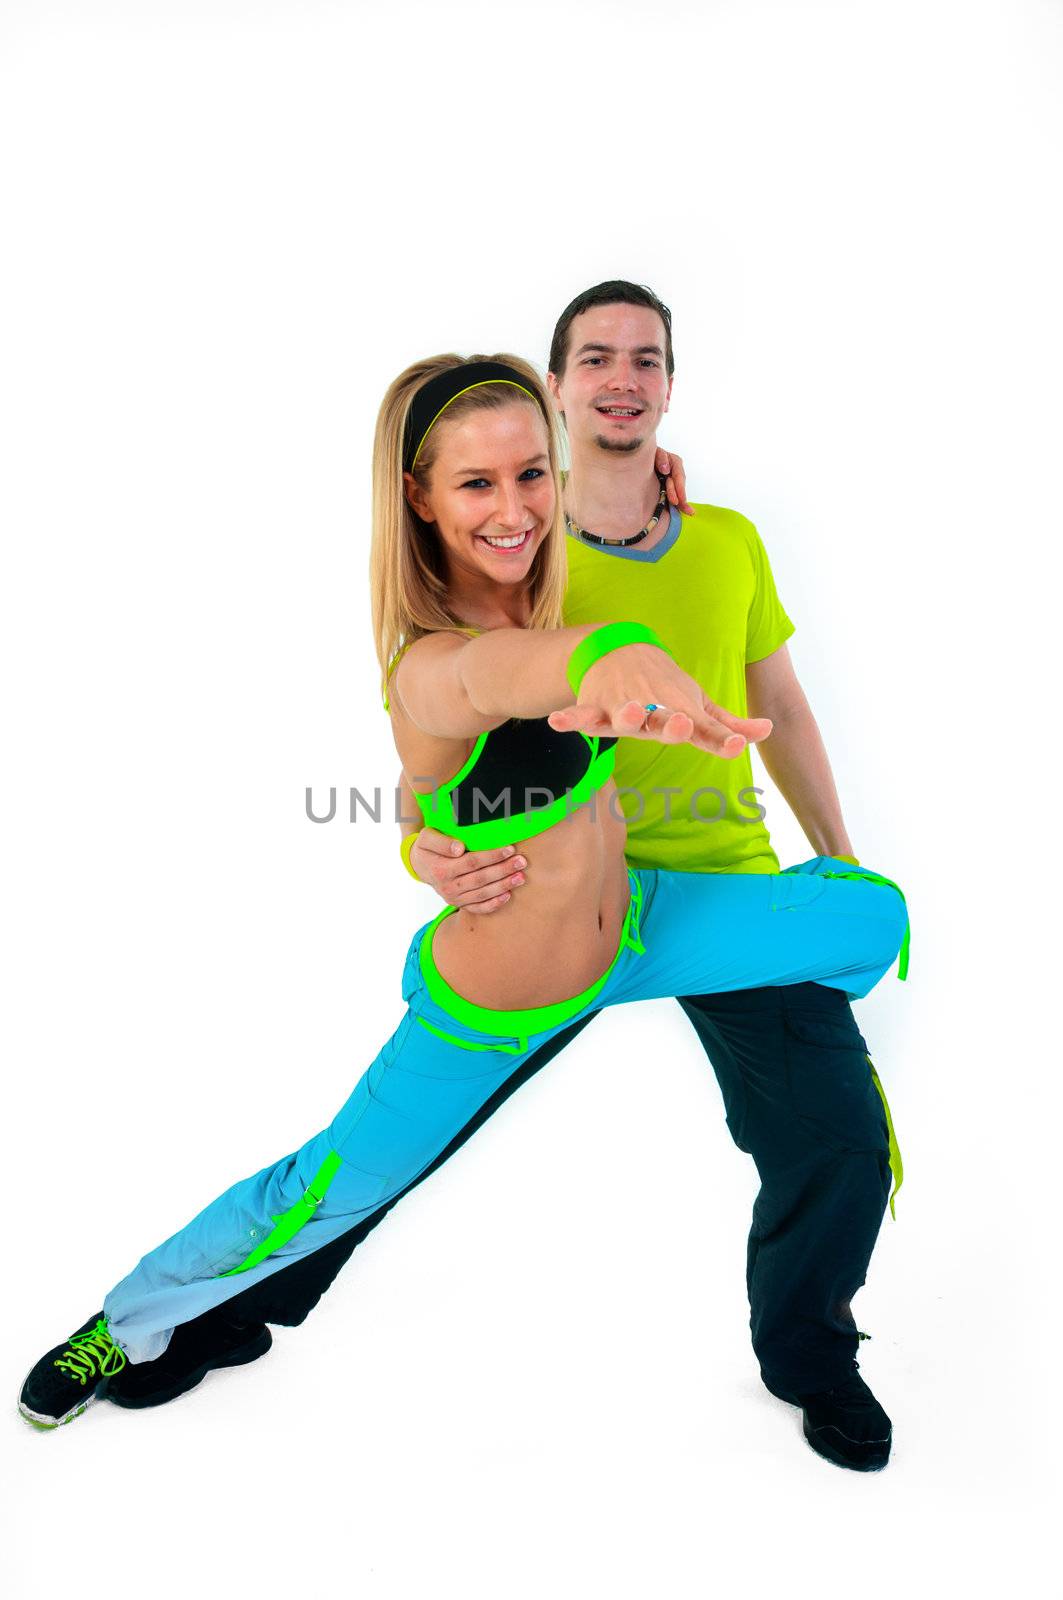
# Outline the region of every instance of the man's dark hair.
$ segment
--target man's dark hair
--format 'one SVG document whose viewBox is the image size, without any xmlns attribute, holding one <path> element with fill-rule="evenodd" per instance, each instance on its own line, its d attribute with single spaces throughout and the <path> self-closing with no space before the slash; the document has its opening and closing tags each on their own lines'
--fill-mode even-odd
<svg viewBox="0 0 1063 1600">
<path fill-rule="evenodd" d="M 562 378 L 568 355 L 569 329 L 575 317 L 594 307 L 616 304 L 627 304 L 646 307 L 654 311 L 661 317 L 665 330 L 665 365 L 669 378 L 674 372 L 670 309 L 648 288 L 623 280 L 612 280 L 597 285 L 582 292 L 565 308 L 557 322 L 550 347 L 549 370 L 557 378 Z"/>
</svg>

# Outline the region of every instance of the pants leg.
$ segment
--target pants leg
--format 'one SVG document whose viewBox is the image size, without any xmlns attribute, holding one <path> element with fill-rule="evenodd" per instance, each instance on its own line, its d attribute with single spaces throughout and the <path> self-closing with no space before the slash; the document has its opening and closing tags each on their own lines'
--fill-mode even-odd
<svg viewBox="0 0 1063 1600">
<path fill-rule="evenodd" d="M 218 1309 L 243 1291 L 260 1288 L 281 1269 L 332 1246 L 322 1266 L 339 1270 L 345 1236 L 358 1229 L 363 1237 L 383 1212 L 422 1177 L 456 1138 L 484 1121 L 483 1113 L 534 1052 L 529 1040 L 492 1036 L 467 1028 L 436 1007 L 425 992 L 418 961 L 423 928 L 410 946 L 402 983 L 408 1012 L 330 1125 L 289 1155 L 230 1187 L 176 1234 L 148 1254 L 107 1296 L 103 1305 L 113 1336 L 134 1364 L 153 1360 L 165 1351 L 174 1328 Z M 559 1026 L 534 1037 L 534 1048 L 548 1044 Z"/>
<path fill-rule="evenodd" d="M 281 1268 L 270 1277 L 233 1297 L 225 1307 L 229 1316 L 245 1323 L 267 1322 L 287 1326 L 301 1325 L 356 1249 L 404 1194 L 417 1186 L 455 1153 L 486 1120 L 523 1084 L 558 1054 L 598 1013 L 593 1010 L 552 1036 L 503 1082 L 447 1144 L 437 1157 L 404 1189 L 332 1243 Z"/>
<path fill-rule="evenodd" d="M 780 874 L 704 874 L 642 869 L 631 873 L 641 897 L 639 920 L 644 948 L 637 960 L 622 962 L 601 993 L 600 1004 L 611 1004 L 685 994 L 717 993 L 763 986 L 815 982 L 837 989 L 852 998 L 865 996 L 889 970 L 905 939 L 908 920 L 902 895 L 883 883 L 839 877 L 839 862 L 819 857 Z"/>
<path fill-rule="evenodd" d="M 750 1065 L 755 1077 L 763 1072 L 778 1071 L 778 996 L 789 995 L 811 994 L 810 1008 L 819 1011 L 826 1005 L 830 1014 L 848 1018 L 848 1046 L 860 1040 L 854 1020 L 841 991 L 807 983 L 778 988 L 748 990 L 735 994 L 690 996 L 683 1003 L 714 1065 L 729 1108 L 740 1103 L 743 1073 Z M 395 1202 L 398 1195 L 328 1247 L 281 1270 L 263 1284 L 246 1291 L 231 1301 L 231 1312 L 246 1322 L 259 1320 L 294 1325 L 304 1319 L 352 1253 Z M 553 1036 L 514 1072 L 410 1187 L 414 1187 L 454 1152 L 511 1093 L 576 1035 L 596 1012 L 589 1013 Z M 794 1116 L 785 1094 L 768 1096 L 755 1122 L 765 1121 L 765 1135 L 756 1135 L 755 1159 L 768 1163 L 770 1149 L 777 1144 L 785 1151 L 787 1138 L 794 1132 Z M 756 915 L 774 922 L 778 909 L 813 908 L 825 883 L 813 885 L 787 882 L 770 886 L 760 883 L 759 898 L 763 903 Z M 883 930 L 864 914 L 868 887 L 863 888 L 857 923 L 843 922 L 844 948 L 831 959 L 848 966 L 867 958 L 869 926 L 872 946 L 883 945 Z M 877 956 L 888 962 L 895 951 L 894 936 L 887 930 L 891 926 L 901 929 L 903 919 L 896 909 L 899 903 L 890 891 L 870 889 L 871 905 L 886 918 L 885 955 L 880 949 Z M 667 947 L 668 943 L 659 913 L 646 928 L 655 957 L 658 952 L 658 931 Z M 745 914 L 750 880 L 747 876 L 741 902 L 731 902 L 730 911 Z M 683 901 L 666 920 L 681 922 L 692 912 Z M 881 1122 L 881 1104 L 863 1106 L 864 1130 L 877 1111 Z M 833 1114 L 844 1124 L 852 1122 L 852 1106 L 838 1108 Z M 849 888 L 843 885 L 832 891 L 848 909 L 851 901 Z M 865 1257 L 869 1257 L 883 1212 L 879 1206 Z M 658 875 L 643 873 L 650 898 L 655 898 L 658 884 L 647 882 Z M 832 1086 L 829 1077 L 819 1090 L 831 1107 Z M 798 869 L 801 877 L 815 876 L 815 861 Z M 687 926 L 681 940 L 687 949 L 686 931 L 698 934 L 705 943 L 705 930 Z M 764 1194 L 760 1215 L 766 1215 L 772 1206 L 771 1195 Z M 717 876 L 713 893 L 728 892 L 726 883 Z M 697 886 L 697 878 L 688 874 L 684 888 Z M 804 1089 L 815 1098 L 810 1075 Z M 704 899 L 707 880 L 701 877 L 700 897 Z M 763 944 L 765 929 L 759 926 L 757 944 Z M 712 1023 L 703 1031 L 700 1021 L 708 1015 Z M 786 936 L 791 938 L 795 924 L 785 925 Z M 770 1275 L 762 1270 L 757 1281 L 769 1281 Z M 734 1133 L 735 1122 L 730 1108 L 727 1117 Z M 715 927 L 721 924 L 719 913 L 711 916 Z M 780 960 L 784 952 L 778 948 L 771 959 Z M 740 1004 L 732 1022 L 732 1001 Z M 766 1313 L 758 1320 L 766 1325 L 772 1320 Z M 642 970 L 644 957 L 632 965 Z M 725 968 L 725 977 L 732 978 L 731 968 Z M 809 951 L 802 951 L 802 959 L 810 959 Z M 866 1161 L 860 1170 L 869 1170 Z"/>
<path fill-rule="evenodd" d="M 515 1071 L 561 1027 L 546 1027 L 534 1037 L 493 1037 L 454 1020 L 427 997 L 418 962 L 423 928 L 410 946 L 402 985 L 410 1010 L 332 1123 L 290 1155 L 234 1185 L 149 1255 L 107 1295 L 104 1306 L 114 1336 L 134 1363 L 152 1360 L 164 1352 L 174 1327 L 213 1310 L 292 1263 L 340 1240 L 406 1192 Z M 666 994 L 730 990 L 768 981 L 793 983 L 812 978 L 864 994 L 890 966 L 907 920 L 898 917 L 892 892 L 866 883 L 825 882 L 815 861 L 791 878 L 632 872 L 633 910 L 645 900 L 646 918 L 636 913 L 618 960 L 595 1002 L 598 1006 Z M 499 1029 L 506 1030 L 512 1013 L 494 1013 Z M 639 919 L 643 920 L 646 945 L 639 943 Z"/>
<path fill-rule="evenodd" d="M 799 1392 L 828 1388 L 850 1372 L 859 1341 L 850 1301 L 864 1282 L 889 1194 L 890 1168 L 887 1123 L 862 1038 L 843 993 L 818 984 L 805 983 L 729 993 L 690 995 L 679 1000 L 703 1044 L 720 1082 L 729 1130 L 737 1146 L 753 1156 L 761 1181 L 748 1242 L 747 1275 L 752 1341 L 763 1375 L 773 1386 Z"/>
</svg>

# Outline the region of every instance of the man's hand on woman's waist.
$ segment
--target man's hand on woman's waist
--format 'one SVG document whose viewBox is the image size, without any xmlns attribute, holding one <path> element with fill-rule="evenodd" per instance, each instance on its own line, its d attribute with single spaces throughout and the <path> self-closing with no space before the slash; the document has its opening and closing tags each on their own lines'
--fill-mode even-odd
<svg viewBox="0 0 1063 1600">
<path fill-rule="evenodd" d="M 496 910 L 510 899 L 512 889 L 523 884 L 526 859 L 511 845 L 493 849 L 468 852 L 462 842 L 431 828 L 420 830 L 409 857 L 419 879 L 432 888 L 449 904 L 477 914 Z"/>
</svg>

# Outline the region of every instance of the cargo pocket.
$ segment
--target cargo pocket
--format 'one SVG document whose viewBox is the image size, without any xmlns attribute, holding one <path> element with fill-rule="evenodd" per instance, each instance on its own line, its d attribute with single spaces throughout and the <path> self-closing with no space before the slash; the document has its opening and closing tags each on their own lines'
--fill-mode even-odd
<svg viewBox="0 0 1063 1600">
<path fill-rule="evenodd" d="M 882 1103 L 871 1072 L 865 1041 L 854 1023 L 816 1013 L 785 1011 L 784 1022 L 788 1078 L 791 1101 L 798 1119 L 812 1136 L 834 1150 L 847 1153 L 867 1151 L 886 1153 L 890 1143 Z"/>
<path fill-rule="evenodd" d="M 784 873 L 772 875 L 771 898 L 771 910 L 776 911 L 798 911 L 810 906 L 820 899 L 826 890 L 826 884 L 822 875 Z"/>
</svg>

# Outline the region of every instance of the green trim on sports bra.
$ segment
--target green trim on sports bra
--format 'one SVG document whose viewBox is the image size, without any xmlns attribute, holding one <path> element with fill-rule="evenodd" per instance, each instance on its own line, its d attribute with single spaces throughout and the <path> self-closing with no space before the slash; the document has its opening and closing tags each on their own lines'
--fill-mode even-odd
<svg viewBox="0 0 1063 1600">
<path fill-rule="evenodd" d="M 532 838 L 544 832 L 569 815 L 606 784 L 613 775 L 615 760 L 615 740 L 604 750 L 600 749 L 600 739 L 580 731 L 589 751 L 587 767 L 575 784 L 542 808 L 465 824 L 460 823 L 455 814 L 452 792 L 474 771 L 492 730 L 486 730 L 478 736 L 470 753 L 458 772 L 427 794 L 413 793 L 426 826 L 463 841 L 469 850 L 491 849 Z M 409 645 L 403 645 L 388 666 L 388 679 Z M 456 625 L 454 630 L 476 636 L 484 630 Z M 385 692 L 385 709 L 389 705 Z"/>
<path fill-rule="evenodd" d="M 544 832 L 569 815 L 609 781 L 614 771 L 615 745 L 599 752 L 599 738 L 580 732 L 589 747 L 588 767 L 571 788 L 540 809 L 491 818 L 464 825 L 458 822 L 454 812 L 453 791 L 474 768 L 489 735 L 485 732 L 480 735 L 468 759 L 456 776 L 426 795 L 414 794 L 425 825 L 449 836 L 461 839 L 469 849 L 490 849 L 528 839 Z"/>
</svg>

